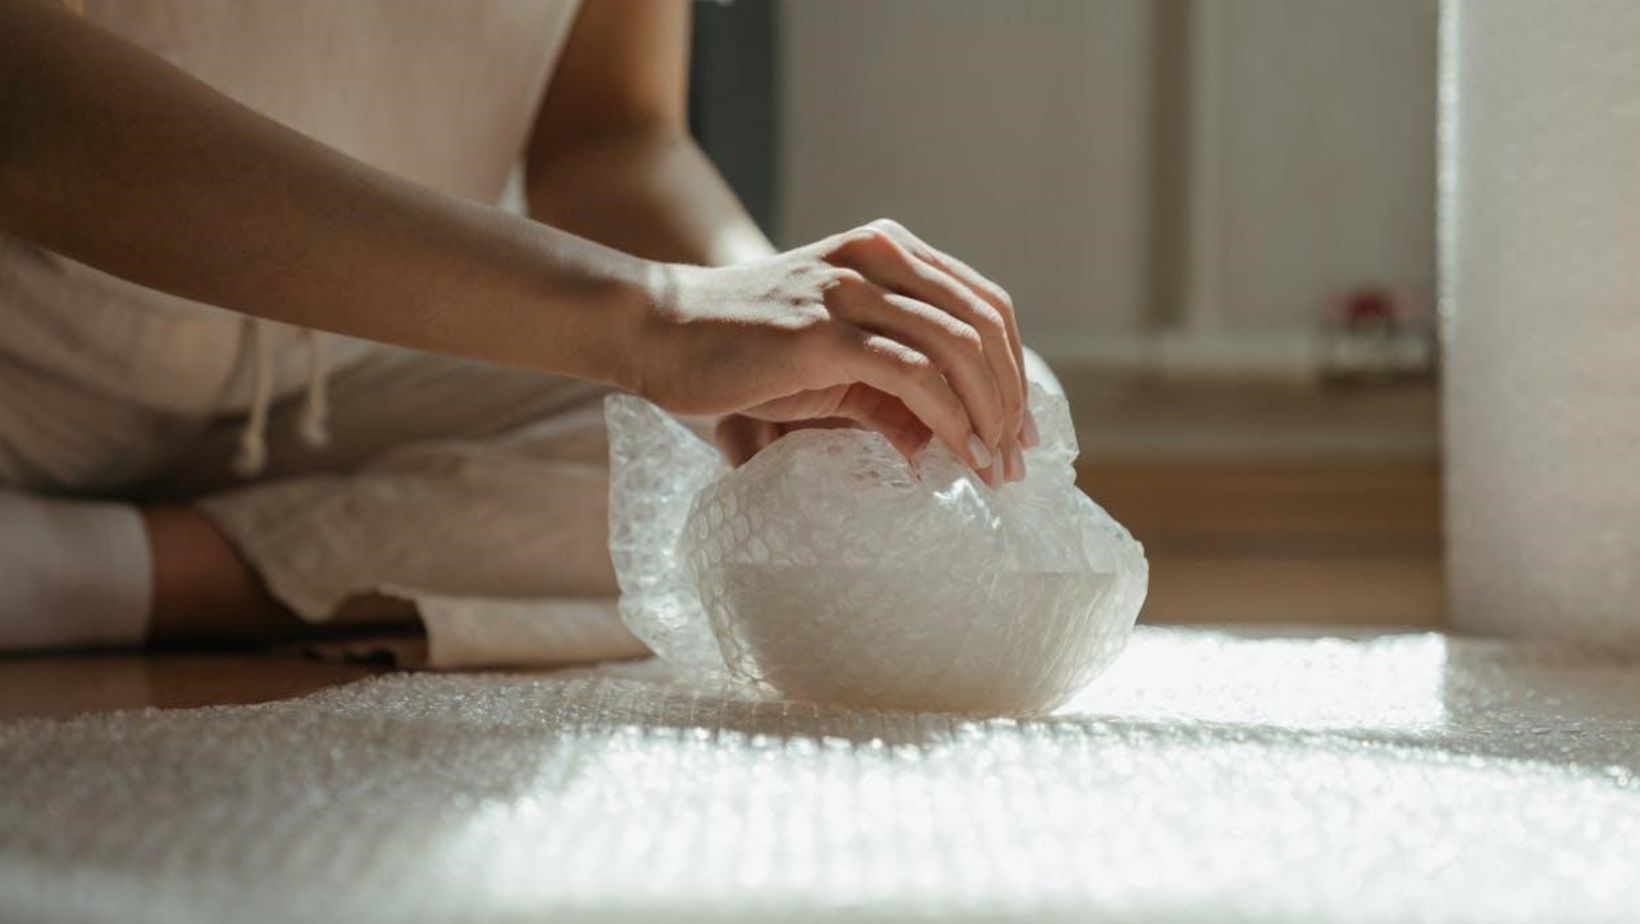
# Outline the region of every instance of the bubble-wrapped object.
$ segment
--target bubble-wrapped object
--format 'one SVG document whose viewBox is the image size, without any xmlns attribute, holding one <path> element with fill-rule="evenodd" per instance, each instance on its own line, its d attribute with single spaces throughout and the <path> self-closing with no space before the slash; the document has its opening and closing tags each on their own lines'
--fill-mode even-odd
<svg viewBox="0 0 1640 924">
<path fill-rule="evenodd" d="M 628 627 L 665 660 L 700 675 L 733 678 L 786 697 L 811 701 L 969 713 L 1026 714 L 1053 708 L 1085 685 L 1121 652 L 1147 592 L 1148 567 L 1141 548 L 1123 527 L 1074 486 L 1075 437 L 1065 399 L 1032 385 L 1031 403 L 1043 440 L 1026 454 L 1028 477 L 992 490 L 937 441 L 908 462 L 880 434 L 848 429 L 805 429 L 782 437 L 738 469 L 729 470 L 712 447 L 658 408 L 638 398 L 618 394 L 606 400 L 611 452 L 610 548 L 622 591 L 621 614 Z"/>
</svg>

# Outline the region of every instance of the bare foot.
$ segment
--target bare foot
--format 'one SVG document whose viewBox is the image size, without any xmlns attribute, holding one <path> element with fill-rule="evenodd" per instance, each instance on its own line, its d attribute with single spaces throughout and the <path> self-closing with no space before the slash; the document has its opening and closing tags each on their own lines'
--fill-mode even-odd
<svg viewBox="0 0 1640 924">
<path fill-rule="evenodd" d="M 408 602 L 382 597 L 368 597 L 350 601 L 334 618 L 321 625 L 305 622 L 275 600 L 239 552 L 210 521 L 189 505 L 148 506 L 142 510 L 152 553 L 154 575 L 149 640 L 157 644 L 247 645 L 356 632 L 411 629 L 416 625 L 414 609 Z"/>
</svg>

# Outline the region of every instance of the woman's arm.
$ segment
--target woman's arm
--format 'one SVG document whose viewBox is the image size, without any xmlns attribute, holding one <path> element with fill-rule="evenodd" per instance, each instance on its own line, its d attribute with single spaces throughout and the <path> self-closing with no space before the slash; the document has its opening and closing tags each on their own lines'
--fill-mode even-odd
<svg viewBox="0 0 1640 924">
<path fill-rule="evenodd" d="M 631 253 L 657 260 L 704 265 L 723 265 L 765 258 L 776 252 L 688 132 L 687 108 L 690 3 L 584 0 L 538 112 L 525 160 L 526 195 L 532 217 Z M 781 424 L 733 414 L 717 420 L 717 442 L 734 465 L 745 462 L 799 422 Z"/>
<path fill-rule="evenodd" d="M 584 0 L 539 109 L 526 156 L 526 187 L 531 216 L 585 237 L 651 259 L 702 265 L 722 265 L 767 257 L 776 252 L 689 134 L 686 110 L 690 4 L 644 0 Z"/>
<path fill-rule="evenodd" d="M 424 349 L 611 382 L 681 413 L 745 413 L 775 421 L 841 416 L 878 428 L 904 449 L 912 442 L 905 411 L 981 471 L 1021 434 L 1024 388 L 1011 306 L 999 288 L 894 224 L 880 223 L 751 263 L 715 269 L 651 261 L 387 175 L 242 107 L 151 55 L 39 0 L 0 0 L 0 228 L 139 284 L 256 316 Z"/>
<path fill-rule="evenodd" d="M 60 9 L 32 0 L 0 0 L 0 229 L 143 285 L 261 317 L 409 346 L 627 384 L 622 344 L 652 297 L 654 266 L 604 246 L 384 174 L 247 109 L 168 64 Z"/>
<path fill-rule="evenodd" d="M 660 260 L 710 266 L 758 261 L 775 251 L 687 132 L 689 3 L 678 0 L 584 0 L 540 109 L 526 156 L 526 189 L 533 216 L 625 251 Z M 1018 443 L 1035 443 L 1035 431 L 1010 385 L 1023 367 L 1012 310 L 1005 293 L 966 266 L 930 248 L 897 225 L 878 222 L 876 248 L 889 260 L 909 256 L 918 269 L 909 275 L 877 270 L 870 243 L 841 261 L 864 272 L 881 291 L 913 296 L 964 321 L 962 327 L 987 333 L 983 359 L 998 387 L 999 432 L 977 425 L 980 434 L 1001 433 L 985 441 L 997 465 L 987 480 L 1022 477 Z M 843 414 L 884 432 L 908 453 L 929 435 L 912 410 L 869 389 L 854 391 L 859 407 L 843 408 Z M 743 461 L 785 429 L 785 423 L 735 415 L 719 426 L 719 440 L 733 461 Z M 947 378 L 955 380 L 969 406 L 986 404 L 983 388 L 956 363 L 941 362 Z M 927 338 L 910 337 L 928 353 L 941 353 Z M 807 410 L 810 403 L 801 401 L 790 413 Z M 836 409 L 819 403 L 820 417 Z"/>
</svg>

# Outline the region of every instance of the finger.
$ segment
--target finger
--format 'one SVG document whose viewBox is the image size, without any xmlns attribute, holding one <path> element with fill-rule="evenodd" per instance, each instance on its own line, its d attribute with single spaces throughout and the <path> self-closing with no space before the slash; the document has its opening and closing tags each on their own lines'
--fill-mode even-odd
<svg viewBox="0 0 1640 924">
<path fill-rule="evenodd" d="M 1011 298 L 1004 289 L 981 274 L 963 261 L 932 247 L 898 222 L 881 218 L 872 224 L 900 243 L 911 253 L 959 280 L 1000 314 L 1006 328 L 1011 351 L 1020 374 L 1021 401 L 1023 405 L 1021 434 L 1025 445 L 1034 447 L 1039 441 L 1038 431 L 1028 407 L 1028 389 L 1024 376 L 1023 341 L 1019 331 L 1015 309 Z"/>
<path fill-rule="evenodd" d="M 993 488 L 1000 486 L 1004 478 L 1002 463 L 1006 449 L 1012 443 L 1002 410 L 1001 392 L 981 349 L 978 333 L 960 321 L 936 308 L 903 296 L 888 295 L 880 302 L 888 308 L 886 313 L 857 322 L 862 328 L 887 335 L 918 350 L 933 359 L 943 372 L 948 383 L 963 401 L 975 432 L 986 445 L 990 464 L 979 472 L 985 482 Z"/>
<path fill-rule="evenodd" d="M 852 235 L 835 250 L 834 259 L 862 274 L 877 285 L 941 310 L 979 335 L 980 345 L 1000 405 L 999 429 L 979 428 L 989 447 L 995 449 L 1020 432 L 1023 423 L 1024 399 L 1022 354 L 1015 354 L 1003 315 L 955 277 L 912 253 L 883 228 Z"/>
<path fill-rule="evenodd" d="M 934 361 L 967 407 L 972 427 L 990 451 L 996 447 L 1008 431 L 999 387 L 988 364 L 978 332 L 953 316 L 921 301 L 889 293 L 868 283 L 838 292 L 833 304 L 840 317 L 867 331 L 882 334 L 916 349 Z"/>
<path fill-rule="evenodd" d="M 990 452 L 974 431 L 965 405 L 930 358 L 911 347 L 890 338 L 849 326 L 841 327 L 828 356 L 822 357 L 833 373 L 853 383 L 865 384 L 899 399 L 938 438 L 957 456 L 977 471 L 988 470 L 992 460 Z"/>
<path fill-rule="evenodd" d="M 788 400 L 782 399 L 749 409 L 742 415 L 772 428 L 753 442 L 753 454 L 785 434 L 801 429 L 865 428 L 882 434 L 896 450 L 909 459 L 933 438 L 930 430 L 898 399 L 863 384 L 853 383 L 832 386 L 806 394 L 801 411 Z M 738 434 L 730 434 L 729 439 L 736 439 Z"/>
<path fill-rule="evenodd" d="M 838 415 L 884 436 L 894 448 L 909 460 L 932 438 L 932 433 L 901 400 L 870 386 L 857 384 L 850 387 L 838 407 Z"/>
<path fill-rule="evenodd" d="M 1026 462 L 1021 447 L 1021 443 L 1016 439 L 1010 438 L 1000 451 L 1002 455 L 1002 479 L 1010 482 L 1023 480 L 1027 474 Z"/>
</svg>

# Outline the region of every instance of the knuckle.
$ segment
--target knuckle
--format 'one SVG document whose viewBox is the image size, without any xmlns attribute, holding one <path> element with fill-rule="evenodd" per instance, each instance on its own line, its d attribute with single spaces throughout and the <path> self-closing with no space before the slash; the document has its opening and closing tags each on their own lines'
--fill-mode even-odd
<svg viewBox="0 0 1640 924">
<path fill-rule="evenodd" d="M 854 245 L 864 250 L 878 253 L 890 251 L 897 249 L 897 245 L 892 235 L 886 230 L 875 225 L 868 225 L 856 230 L 853 234 L 853 241 Z"/>
<path fill-rule="evenodd" d="M 1001 311 L 992 305 L 981 302 L 973 306 L 975 326 L 982 328 L 991 335 L 1006 338 L 1008 330 L 1006 320 Z"/>
<path fill-rule="evenodd" d="M 949 328 L 949 334 L 954 343 L 965 352 L 977 354 L 984 351 L 984 338 L 976 328 L 960 321 L 955 321 Z"/>
<path fill-rule="evenodd" d="M 1014 315 L 1014 301 L 1010 293 L 993 283 L 988 283 L 989 292 L 998 306 L 1010 316 Z"/>
<path fill-rule="evenodd" d="M 867 225 L 848 232 L 842 236 L 833 251 L 835 257 L 843 260 L 878 257 L 883 254 L 892 252 L 897 246 L 891 236 L 881 229 Z"/>
<path fill-rule="evenodd" d="M 819 305 L 805 305 L 792 312 L 790 329 L 797 333 L 808 334 L 831 328 L 832 315 L 830 311 Z"/>
<path fill-rule="evenodd" d="M 905 226 L 891 218 L 883 217 L 868 223 L 866 227 L 880 231 L 891 236 L 897 236 L 908 233 Z"/>
<path fill-rule="evenodd" d="M 909 349 L 897 351 L 896 361 L 902 372 L 913 379 L 926 380 L 939 375 L 938 368 L 927 356 L 917 351 Z"/>
<path fill-rule="evenodd" d="M 822 283 L 822 288 L 828 292 L 857 290 L 866 286 L 868 281 L 863 273 L 848 267 L 835 267 L 827 273 Z"/>
<path fill-rule="evenodd" d="M 1001 388 L 1001 394 L 1004 413 L 1011 421 L 1016 421 L 1022 417 L 1024 409 L 1024 399 L 1022 393 L 1017 388 Z"/>
<path fill-rule="evenodd" d="M 805 350 L 814 347 L 813 341 L 836 328 L 832 311 L 820 301 L 805 300 L 791 305 L 777 316 L 765 329 L 768 335 L 776 338 L 783 348 Z"/>
</svg>

